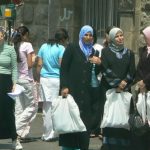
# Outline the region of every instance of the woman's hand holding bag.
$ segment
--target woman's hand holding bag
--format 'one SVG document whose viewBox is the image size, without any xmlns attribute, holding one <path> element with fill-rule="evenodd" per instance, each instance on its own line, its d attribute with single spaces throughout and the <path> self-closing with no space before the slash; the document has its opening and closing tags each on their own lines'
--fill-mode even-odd
<svg viewBox="0 0 150 150">
<path fill-rule="evenodd" d="M 80 114 L 79 109 L 73 98 L 69 93 L 67 96 L 68 97 L 60 96 L 52 102 L 52 121 L 54 130 L 60 134 L 67 133 L 77 132 L 81 132 L 86 131 L 86 128 L 83 122 L 80 117 Z"/>
<path fill-rule="evenodd" d="M 128 118 L 129 120 L 129 115 L 130 103 L 132 94 L 128 92 L 121 92 L 117 93 L 116 90 L 117 89 L 111 89 L 106 92 L 106 101 L 104 107 L 104 112 L 103 119 L 101 124 L 101 128 L 109 127 L 118 128 L 124 128 L 129 129 Z"/>
<path fill-rule="evenodd" d="M 140 136 L 141 136 L 146 133 L 146 132 L 150 130 L 149 126 L 150 118 L 150 92 L 146 93 L 138 93 L 137 91 L 135 98 L 133 98 L 134 107 L 134 111 L 130 116 L 129 120 L 130 128 L 133 134 Z"/>
</svg>

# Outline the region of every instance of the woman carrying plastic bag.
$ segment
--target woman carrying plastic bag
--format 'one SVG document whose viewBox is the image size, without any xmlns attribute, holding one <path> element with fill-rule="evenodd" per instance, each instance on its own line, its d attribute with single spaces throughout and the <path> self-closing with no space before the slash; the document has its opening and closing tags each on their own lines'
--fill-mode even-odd
<svg viewBox="0 0 150 150">
<path fill-rule="evenodd" d="M 116 89 L 114 88 L 115 89 L 111 89 L 106 92 L 106 100 L 104 108 L 104 112 L 103 119 L 101 124 L 101 128 L 109 127 L 116 128 L 122 128 L 129 129 L 129 125 L 128 123 L 129 117 L 130 103 L 132 94 L 128 92 L 126 92 L 116 93 Z"/>
<path fill-rule="evenodd" d="M 74 150 L 78 149 L 83 150 L 89 150 L 90 130 L 93 124 L 92 106 L 91 106 L 93 98 L 91 92 L 91 76 L 93 64 L 95 64 L 95 68 L 100 66 L 99 65 L 101 61 L 99 57 L 95 56 L 91 56 L 92 52 L 93 42 L 93 30 L 91 26 L 87 25 L 86 25 L 81 28 L 79 35 L 79 39 L 78 43 L 73 43 L 68 45 L 64 53 L 61 66 L 60 73 L 60 78 L 61 92 L 62 96 L 69 94 L 71 94 L 73 97 L 79 108 L 81 118 L 86 127 L 87 131 L 81 132 L 76 132 L 72 133 L 62 134 L 59 137 L 59 145 L 63 147 L 61 148 L 64 150 Z"/>
<path fill-rule="evenodd" d="M 127 122 L 129 115 L 129 113 L 131 94 L 127 92 L 130 91 L 130 86 L 132 83 L 134 78 L 135 70 L 135 62 L 134 53 L 130 50 L 124 46 L 124 38 L 123 31 L 119 28 L 115 27 L 109 31 L 109 42 L 108 47 L 104 48 L 102 51 L 102 57 L 101 55 L 102 60 L 103 74 L 101 83 L 103 92 L 103 100 L 105 104 L 104 109 L 104 113 L 102 122 L 101 126 L 103 127 L 103 141 L 101 149 L 103 150 L 107 149 L 108 150 L 128 150 L 130 147 L 130 132 L 128 129 L 128 122 Z M 108 118 L 105 116 L 108 115 Z"/>
<path fill-rule="evenodd" d="M 83 122 L 80 117 L 80 114 L 78 106 L 75 102 L 72 96 L 70 94 L 66 97 L 60 96 L 53 101 L 52 106 L 52 119 L 54 131 L 55 131 L 60 134 L 69 133 L 77 132 L 81 132 L 86 131 L 86 128 Z"/>
<path fill-rule="evenodd" d="M 150 26 L 147 26 L 142 32 L 144 36 L 143 36 L 145 40 L 145 46 L 140 48 L 139 55 L 140 53 L 139 60 L 137 67 L 136 80 L 136 84 L 140 91 L 140 92 L 137 104 L 137 108 L 142 117 L 144 122 L 145 122 L 147 118 L 147 120 L 149 125 L 150 125 L 150 110 L 149 112 L 150 108 Z M 150 131 L 146 131 L 144 135 L 140 136 L 135 136 L 131 139 L 133 139 L 133 143 L 132 144 L 134 149 L 139 150 L 149 150 L 150 148 Z M 144 98 L 145 94 L 147 98 L 146 99 Z M 147 109 L 147 116 L 146 113 L 146 107 Z"/>
</svg>

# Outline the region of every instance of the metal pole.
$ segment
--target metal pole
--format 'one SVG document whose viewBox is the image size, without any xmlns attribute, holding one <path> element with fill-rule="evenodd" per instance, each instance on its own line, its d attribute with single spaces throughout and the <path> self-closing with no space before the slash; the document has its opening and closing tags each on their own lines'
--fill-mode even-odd
<svg viewBox="0 0 150 150">
<path fill-rule="evenodd" d="M 50 10 L 51 0 L 49 0 L 48 7 L 48 40 L 50 37 Z"/>
<path fill-rule="evenodd" d="M 8 45 L 10 45 L 11 37 L 11 20 L 8 20 L 8 33 L 9 31 L 8 36 Z"/>
</svg>

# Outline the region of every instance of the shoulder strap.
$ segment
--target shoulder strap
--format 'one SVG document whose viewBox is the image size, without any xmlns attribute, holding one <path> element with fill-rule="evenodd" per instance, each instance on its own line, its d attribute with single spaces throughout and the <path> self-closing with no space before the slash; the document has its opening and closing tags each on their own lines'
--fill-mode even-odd
<svg viewBox="0 0 150 150">
<path fill-rule="evenodd" d="M 146 121 L 148 121 L 147 114 L 147 93 L 145 91 L 145 99 L 146 111 Z"/>
</svg>

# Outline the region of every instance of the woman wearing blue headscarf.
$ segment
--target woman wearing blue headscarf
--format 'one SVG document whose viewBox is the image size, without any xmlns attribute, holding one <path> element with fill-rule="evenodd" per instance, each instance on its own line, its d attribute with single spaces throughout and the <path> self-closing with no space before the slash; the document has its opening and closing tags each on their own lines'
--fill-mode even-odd
<svg viewBox="0 0 150 150">
<path fill-rule="evenodd" d="M 86 25 L 81 28 L 79 35 L 79 43 L 75 44 L 69 44 L 64 53 L 61 66 L 60 74 L 61 94 L 65 97 L 68 93 L 72 95 L 78 106 L 80 111 L 80 116 L 86 127 L 87 131 L 83 132 L 73 133 L 61 134 L 59 138 L 59 145 L 62 146 L 63 150 L 78 150 L 76 149 L 84 150 L 88 150 L 89 142 L 89 131 L 92 125 L 92 118 L 91 107 L 92 99 L 91 92 L 90 87 L 91 89 L 91 83 L 92 63 L 98 64 L 101 62 L 100 61 L 99 57 L 93 56 L 93 48 L 92 50 L 93 42 L 93 30 L 91 26 L 87 25 Z"/>
</svg>

